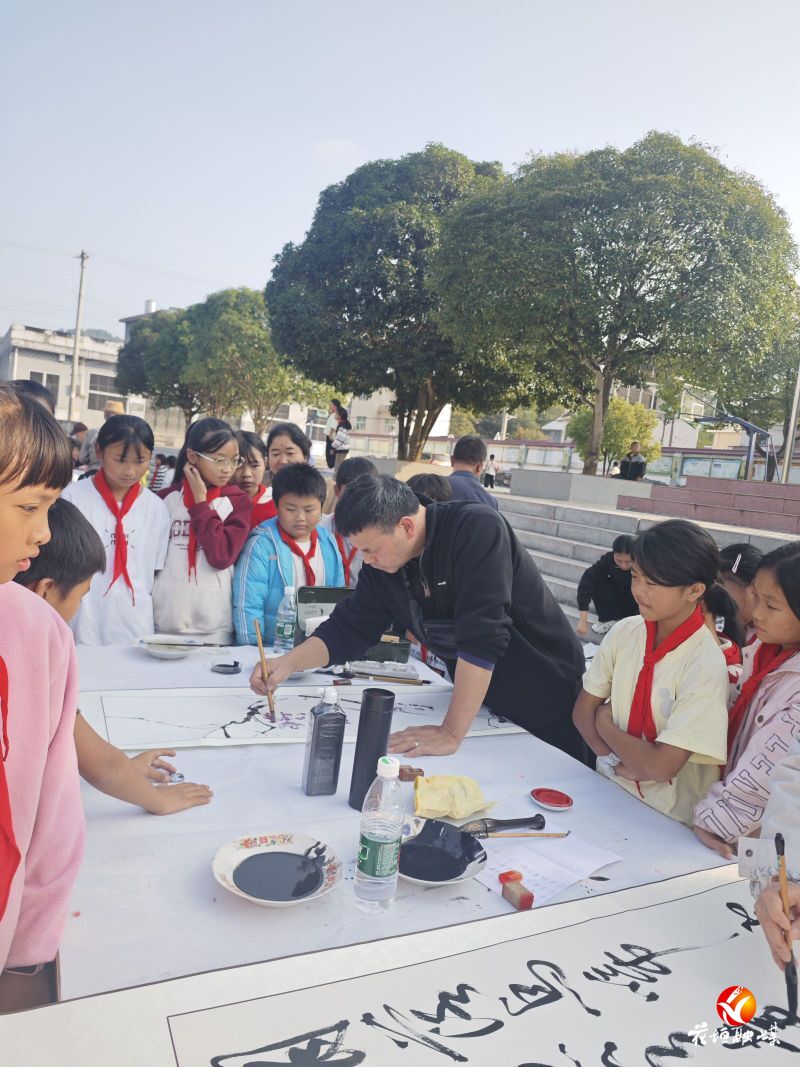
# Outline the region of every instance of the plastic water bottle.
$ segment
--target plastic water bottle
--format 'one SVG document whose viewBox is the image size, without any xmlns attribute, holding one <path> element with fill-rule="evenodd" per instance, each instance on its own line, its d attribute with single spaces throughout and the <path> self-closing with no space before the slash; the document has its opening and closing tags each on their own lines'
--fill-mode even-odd
<svg viewBox="0 0 800 1067">
<path fill-rule="evenodd" d="M 395 898 L 404 816 L 403 800 L 399 779 L 399 760 L 383 755 L 377 763 L 378 775 L 366 795 L 363 806 L 360 828 L 359 848 L 354 883 L 358 907 L 363 911 L 375 913 L 388 909 Z"/>
<path fill-rule="evenodd" d="M 295 587 L 287 586 L 277 612 L 276 619 L 274 646 L 275 651 L 283 653 L 289 652 L 295 647 L 295 636 L 297 624 L 297 609 L 295 597 Z"/>
</svg>

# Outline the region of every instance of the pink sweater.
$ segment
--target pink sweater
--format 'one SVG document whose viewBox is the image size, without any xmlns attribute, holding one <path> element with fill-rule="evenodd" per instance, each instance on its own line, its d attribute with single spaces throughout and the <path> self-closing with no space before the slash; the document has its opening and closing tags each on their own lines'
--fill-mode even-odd
<svg viewBox="0 0 800 1067">
<path fill-rule="evenodd" d="M 694 809 L 694 823 L 732 843 L 739 837 L 751 835 L 759 828 L 770 793 L 772 769 L 786 754 L 794 739 L 800 738 L 800 652 L 767 675 L 755 692 L 731 752 L 728 767 L 724 777 Z M 752 673 L 754 657 L 758 644 L 745 648 L 743 674 L 729 700 L 733 700 Z"/>
<path fill-rule="evenodd" d="M 77 696 L 77 667 L 71 631 L 46 602 L 14 582 L 0 584 L 0 654 L 5 660 L 9 673 L 8 757 L 5 765 L 15 834 L 22 858 L 11 888 L 7 909 L 0 924 L 0 969 L 6 966 L 27 966 L 51 961 L 56 955 L 66 917 L 69 896 L 79 868 L 83 850 L 85 831 L 73 734 Z"/>
</svg>

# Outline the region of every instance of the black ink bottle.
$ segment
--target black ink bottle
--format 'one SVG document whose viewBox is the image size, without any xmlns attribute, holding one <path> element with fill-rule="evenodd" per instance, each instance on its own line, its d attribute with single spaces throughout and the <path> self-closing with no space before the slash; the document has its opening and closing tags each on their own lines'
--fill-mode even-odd
<svg viewBox="0 0 800 1067">
<path fill-rule="evenodd" d="M 309 713 L 307 737 L 302 778 L 302 787 L 307 796 L 334 795 L 337 789 L 346 721 L 346 717 L 339 705 L 336 689 L 332 687 L 325 689 L 321 700 Z"/>
</svg>

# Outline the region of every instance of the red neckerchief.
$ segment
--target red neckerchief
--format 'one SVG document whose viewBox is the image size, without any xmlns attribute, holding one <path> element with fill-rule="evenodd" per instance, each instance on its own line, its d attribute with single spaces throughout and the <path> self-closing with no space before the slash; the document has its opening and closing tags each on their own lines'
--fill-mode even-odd
<svg viewBox="0 0 800 1067">
<path fill-rule="evenodd" d="M 272 518 L 277 514 L 277 509 L 270 495 L 269 500 L 264 500 L 264 496 L 269 492 L 269 487 L 262 486 L 259 493 L 253 500 L 253 506 L 250 519 L 251 529 Z"/>
<path fill-rule="evenodd" d="M 316 578 L 310 561 L 314 558 L 316 551 L 318 540 L 317 529 L 312 529 L 310 536 L 310 546 L 308 552 L 304 553 L 296 541 L 289 536 L 278 523 L 277 529 L 281 538 L 294 555 L 298 556 L 302 559 L 305 571 L 306 585 L 313 586 L 316 584 Z"/>
<path fill-rule="evenodd" d="M 7 904 L 11 886 L 21 858 L 15 837 L 5 769 L 5 763 L 9 750 L 7 730 L 9 688 L 8 672 L 5 662 L 0 656 L 0 710 L 2 721 L 2 748 L 0 752 L 0 815 L 0 920 L 2 920 Z"/>
<path fill-rule="evenodd" d="M 727 639 L 729 643 L 722 649 L 725 659 L 726 665 L 730 666 L 741 665 L 742 661 L 741 651 L 738 645 L 730 639 Z"/>
<path fill-rule="evenodd" d="M 106 592 L 106 596 L 120 575 L 131 592 L 132 603 L 135 604 L 134 588 L 127 569 L 128 547 L 123 522 L 124 518 L 138 498 L 142 489 L 140 484 L 133 485 L 126 493 L 121 503 L 116 500 L 105 477 L 104 471 L 99 469 L 92 480 L 95 488 L 115 518 L 115 543 L 113 577 Z"/>
<path fill-rule="evenodd" d="M 339 552 L 343 562 L 345 587 L 350 587 L 352 564 L 358 550 L 352 546 L 349 555 L 346 551 L 344 538 L 338 533 L 334 533 Z"/>
<path fill-rule="evenodd" d="M 197 553 L 198 549 L 196 537 L 193 526 L 190 521 L 188 552 L 188 575 L 191 580 L 192 573 L 197 574 Z M 189 511 L 196 503 L 192 491 L 188 483 L 184 480 L 182 489 L 183 501 Z M 221 491 L 220 487 L 206 487 L 207 499 L 209 504 L 220 496 Z"/>
<path fill-rule="evenodd" d="M 635 689 L 628 720 L 627 731 L 630 735 L 641 738 L 653 743 L 657 736 L 652 710 L 652 691 L 655 665 L 705 625 L 702 613 L 698 606 L 693 613 L 664 641 L 655 649 L 657 622 L 645 621 L 646 635 L 645 653 Z"/>
<path fill-rule="evenodd" d="M 752 674 L 744 684 L 740 694 L 729 713 L 728 746 L 729 759 L 736 738 L 744 722 L 749 705 L 756 691 L 765 677 L 798 652 L 797 647 L 784 650 L 777 644 L 761 644 L 754 656 Z"/>
</svg>

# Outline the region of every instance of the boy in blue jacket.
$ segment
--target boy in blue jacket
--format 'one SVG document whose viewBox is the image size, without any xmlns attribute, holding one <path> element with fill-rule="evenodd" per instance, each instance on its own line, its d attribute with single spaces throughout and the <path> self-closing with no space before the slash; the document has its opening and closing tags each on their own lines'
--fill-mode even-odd
<svg viewBox="0 0 800 1067">
<path fill-rule="evenodd" d="M 306 464 L 292 464 L 281 469 L 273 476 L 272 487 L 277 516 L 253 528 L 235 567 L 233 586 L 234 619 L 237 644 L 256 644 L 254 620 L 258 618 L 266 644 L 273 645 L 277 612 L 286 587 L 314 586 L 344 586 L 343 566 L 335 540 L 329 532 L 319 526 L 326 493 L 326 481 L 318 471 Z"/>
</svg>

